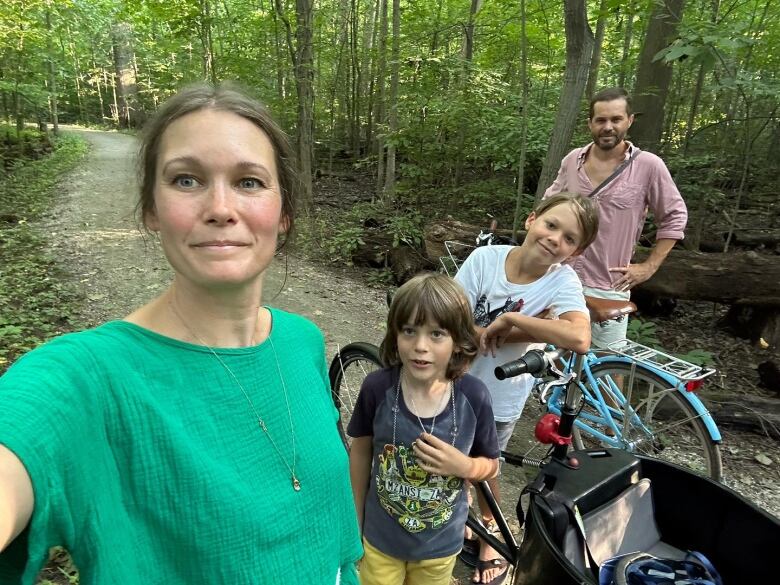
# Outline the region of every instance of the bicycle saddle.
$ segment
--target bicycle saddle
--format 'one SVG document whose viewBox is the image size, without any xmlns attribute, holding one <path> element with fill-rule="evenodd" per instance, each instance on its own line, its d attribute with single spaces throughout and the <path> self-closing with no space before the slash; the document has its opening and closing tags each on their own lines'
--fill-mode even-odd
<svg viewBox="0 0 780 585">
<path fill-rule="evenodd" d="M 590 313 L 592 322 L 601 322 L 619 318 L 634 312 L 638 309 L 635 304 L 629 301 L 607 299 L 585 296 L 586 305 Z"/>
</svg>

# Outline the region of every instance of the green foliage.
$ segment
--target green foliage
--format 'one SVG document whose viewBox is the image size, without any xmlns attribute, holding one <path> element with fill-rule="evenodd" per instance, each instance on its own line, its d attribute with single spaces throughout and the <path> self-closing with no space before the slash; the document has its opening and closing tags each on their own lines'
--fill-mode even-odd
<svg viewBox="0 0 780 585">
<path fill-rule="evenodd" d="M 649 320 L 644 320 L 640 318 L 633 318 L 629 320 L 627 332 L 627 338 L 635 342 L 657 349 L 661 347 L 660 342 L 656 335 L 656 324 Z"/>
<path fill-rule="evenodd" d="M 386 269 L 375 270 L 368 273 L 366 280 L 371 285 L 384 290 L 395 284 L 395 278 L 391 270 L 384 268 Z"/>
<path fill-rule="evenodd" d="M 401 214 L 392 213 L 388 216 L 384 216 L 384 228 L 392 237 L 392 247 L 396 248 L 404 244 L 415 247 L 422 243 L 423 239 L 423 218 L 422 214 L 415 210 L 409 210 L 405 213 Z"/>
<path fill-rule="evenodd" d="M 46 243 L 44 235 L 30 225 L 29 220 L 50 209 L 58 180 L 81 160 L 87 150 L 86 144 L 78 138 L 64 137 L 56 142 L 56 150 L 48 157 L 20 165 L 0 184 L 0 290 L 4 291 L 0 298 L 0 369 L 5 369 L 17 357 L 55 335 L 71 329 L 79 296 L 74 286 L 65 281 L 51 256 L 45 253 Z"/>
<path fill-rule="evenodd" d="M 715 362 L 713 353 L 702 349 L 696 348 L 684 354 L 676 354 L 675 357 L 702 367 L 713 366 Z"/>
<path fill-rule="evenodd" d="M 354 252 L 361 246 L 365 245 L 369 234 L 383 234 L 382 240 L 389 239 L 391 248 L 396 248 L 404 245 L 418 247 L 423 241 L 423 216 L 415 210 L 401 210 L 391 205 L 378 201 L 378 202 L 358 204 L 336 221 L 335 225 L 330 228 L 329 235 L 324 235 L 324 246 L 331 255 L 331 258 L 351 265 Z"/>
<path fill-rule="evenodd" d="M 364 244 L 363 235 L 364 231 L 362 227 L 348 224 L 343 224 L 336 227 L 330 236 L 326 240 L 326 248 L 334 259 L 338 259 L 349 265 L 352 264 L 352 255 L 360 246 Z"/>
</svg>

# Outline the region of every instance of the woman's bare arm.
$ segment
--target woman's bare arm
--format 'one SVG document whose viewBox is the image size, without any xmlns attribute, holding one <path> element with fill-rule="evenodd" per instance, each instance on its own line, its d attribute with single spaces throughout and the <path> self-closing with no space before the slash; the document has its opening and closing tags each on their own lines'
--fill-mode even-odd
<svg viewBox="0 0 780 585">
<path fill-rule="evenodd" d="M 32 514 L 34 501 L 32 485 L 30 478 L 24 466 L 15 454 L 4 446 L 0 444 L 0 511 L 0 551 L 4 550 L 23 530 L 28 524 Z"/>
</svg>

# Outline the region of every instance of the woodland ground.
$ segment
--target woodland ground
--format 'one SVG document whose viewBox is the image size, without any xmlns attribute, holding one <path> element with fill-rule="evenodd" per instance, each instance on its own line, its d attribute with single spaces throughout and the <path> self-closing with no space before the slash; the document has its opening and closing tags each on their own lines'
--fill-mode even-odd
<svg viewBox="0 0 780 585">
<path fill-rule="evenodd" d="M 122 317 L 164 290 L 172 275 L 154 240 L 140 235 L 132 214 L 137 192 L 133 163 L 136 139 L 120 133 L 69 129 L 78 132 L 93 146 L 90 155 L 81 166 L 62 181 L 57 207 L 38 224 L 63 270 L 83 292 L 87 302 L 80 308 L 77 322 L 86 327 Z M 384 288 L 367 285 L 368 271 L 334 266 L 323 251 L 312 245 L 317 236 L 308 235 L 307 256 L 294 252 L 276 260 L 266 279 L 264 302 L 304 315 L 314 321 L 324 331 L 329 357 L 340 345 L 359 340 L 379 343 L 383 332 L 386 309 Z M 698 348 L 713 352 L 721 375 L 714 385 L 728 389 L 736 398 L 757 391 L 756 363 L 762 360 L 753 347 L 716 329 L 711 304 L 680 304 L 671 318 L 658 322 L 659 338 L 671 351 Z M 723 457 L 727 484 L 776 515 L 780 515 L 780 453 L 777 442 L 759 435 L 724 429 Z M 353 203 L 370 197 L 367 183 L 330 179 L 315 184 L 316 215 L 328 217 L 350 207 Z M 522 426 L 516 431 L 511 450 L 525 453 L 532 445 L 531 428 L 542 408 L 530 404 Z M 523 470 L 507 469 L 504 500 L 510 517 L 523 482 Z M 469 582 L 470 571 L 459 565 L 455 576 L 462 583 Z M 763 452 L 773 460 L 770 465 L 761 465 L 754 457 Z"/>
</svg>

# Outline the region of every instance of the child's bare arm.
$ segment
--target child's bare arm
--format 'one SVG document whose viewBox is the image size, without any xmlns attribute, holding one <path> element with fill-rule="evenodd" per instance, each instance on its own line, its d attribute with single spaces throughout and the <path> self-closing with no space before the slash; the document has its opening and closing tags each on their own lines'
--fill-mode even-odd
<svg viewBox="0 0 780 585">
<path fill-rule="evenodd" d="M 479 481 L 494 478 L 498 470 L 498 460 L 485 457 L 471 457 L 461 452 L 455 447 L 428 433 L 424 433 L 415 441 L 414 452 L 418 463 L 422 469 L 429 473 L 445 476 L 454 476 L 473 481 Z"/>
<path fill-rule="evenodd" d="M 33 510 L 34 496 L 30 478 L 23 464 L 16 455 L 4 446 L 0 444 L 0 510 L 4 511 L 0 515 L 0 552 L 28 525 Z"/>
<path fill-rule="evenodd" d="M 360 528 L 362 533 L 365 499 L 369 485 L 372 460 L 372 436 L 358 437 L 353 439 L 350 448 L 349 458 L 350 468 L 350 478 L 353 492 L 353 496 Z"/>
<path fill-rule="evenodd" d="M 576 311 L 570 311 L 559 316 L 559 319 L 543 319 L 515 313 L 505 313 L 484 329 L 480 339 L 481 348 L 483 352 L 492 351 L 504 343 L 517 341 L 516 336 L 523 336 L 522 341 L 551 343 L 559 347 L 570 349 L 579 353 L 586 353 L 590 346 L 591 334 L 589 318 L 583 313 Z"/>
<path fill-rule="evenodd" d="M 523 330 L 516 328 L 510 328 L 509 332 L 504 339 L 504 343 L 526 343 L 540 340 L 533 339 L 525 332 Z M 545 319 L 549 318 L 548 316 L 552 311 L 552 309 L 547 309 L 534 316 L 534 318 Z M 474 324 L 474 329 L 477 336 L 481 338 L 486 328 Z"/>
</svg>

